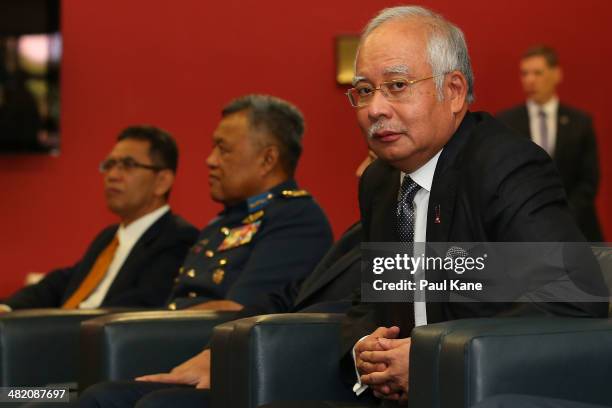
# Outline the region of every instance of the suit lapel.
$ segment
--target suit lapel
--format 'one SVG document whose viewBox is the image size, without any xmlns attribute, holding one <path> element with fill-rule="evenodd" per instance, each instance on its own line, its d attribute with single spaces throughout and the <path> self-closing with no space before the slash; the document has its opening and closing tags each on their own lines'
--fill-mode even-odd
<svg viewBox="0 0 612 408">
<path fill-rule="evenodd" d="M 476 116 L 468 112 L 459 128 L 444 148 L 437 163 L 429 199 L 427 222 L 427 242 L 448 242 L 450 238 L 451 226 L 456 205 L 457 187 L 460 181 L 458 165 L 461 161 L 461 152 L 463 147 L 468 141 L 470 133 L 477 123 Z M 444 320 L 443 304 L 439 302 L 426 302 L 428 324 Z M 429 278 L 436 281 L 442 277 L 435 274 Z"/>
<path fill-rule="evenodd" d="M 300 305 L 313 294 L 321 289 L 341 274 L 355 262 L 359 260 L 361 256 L 361 250 L 359 245 L 358 245 L 333 263 L 331 268 L 324 268 L 324 273 L 319 274 L 306 284 L 308 285 L 307 290 L 300 291 L 300 295 L 296 300 L 294 308 L 296 309 L 300 309 Z"/>
<path fill-rule="evenodd" d="M 373 199 L 372 210 L 372 215 L 370 235 L 369 241 L 374 242 L 397 242 L 399 239 L 397 235 L 396 222 L 397 199 L 400 185 L 400 170 L 393 169 L 387 173 L 392 182 L 385 184 L 389 186 Z"/>
<path fill-rule="evenodd" d="M 456 165 L 461 161 L 460 156 L 462 148 L 468 141 L 470 133 L 477 123 L 476 116 L 469 111 L 461 124 L 453 136 L 446 145 L 439 158 L 434 174 L 428 207 L 427 224 L 427 242 L 445 242 L 449 240 L 451 226 L 455 205 L 457 186 L 459 182 L 459 171 Z"/>
<path fill-rule="evenodd" d="M 522 105 L 518 111 L 518 116 L 516 124 L 517 128 L 515 129 L 522 135 L 528 136 L 529 138 L 533 140 L 533 136 L 531 133 L 531 129 L 529 117 L 528 110 L 526 105 Z"/>
<path fill-rule="evenodd" d="M 569 139 L 571 136 L 570 129 L 571 117 L 568 111 L 559 103 L 557 115 L 557 131 L 555 143 L 553 156 L 553 160 L 558 164 L 557 159 L 564 156 L 563 152 L 565 148 L 568 144 Z"/>
<path fill-rule="evenodd" d="M 427 242 L 445 242 L 449 240 L 451 223 L 455 206 L 456 193 L 458 178 L 458 171 L 454 168 L 450 168 L 440 172 L 436 169 L 429 200 L 427 222 Z"/>
<path fill-rule="evenodd" d="M 62 304 L 77 290 L 90 272 L 97 259 L 100 254 L 110 243 L 117 232 L 118 226 L 114 226 L 107 230 L 92 246 L 85 256 L 78 270 L 79 271 L 78 276 L 73 276 L 70 280 L 62 298 Z"/>
<path fill-rule="evenodd" d="M 164 235 L 162 232 L 167 220 L 172 216 L 169 210 L 152 225 L 145 232 L 135 244 L 118 272 L 107 293 L 105 299 L 112 297 L 115 293 L 124 291 L 126 287 L 131 286 L 131 282 L 136 278 L 138 271 L 138 265 L 142 264 L 151 254 L 149 247 L 154 243 L 155 239 Z"/>
</svg>

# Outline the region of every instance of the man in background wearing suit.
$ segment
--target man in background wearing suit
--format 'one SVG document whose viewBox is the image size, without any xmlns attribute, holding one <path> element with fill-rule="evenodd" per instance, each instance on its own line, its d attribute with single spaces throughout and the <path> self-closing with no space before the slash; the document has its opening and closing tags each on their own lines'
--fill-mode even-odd
<svg viewBox="0 0 612 408">
<path fill-rule="evenodd" d="M 46 275 L 39 283 L 23 288 L 6 300 L 1 307 L 5 313 L 16 309 L 62 307 L 66 309 L 108 307 L 158 307 L 164 305 L 172 288 L 175 275 L 190 246 L 194 243 L 198 235 L 198 230 L 183 219 L 170 211 L 168 200 L 175 177 L 178 163 L 178 151 L 175 141 L 166 131 L 150 126 L 133 126 L 121 131 L 113 149 L 100 166 L 104 181 L 104 191 L 108 209 L 119 217 L 120 222 L 106 228 L 94 239 L 82 259 L 71 267 L 54 270 Z"/>
<path fill-rule="evenodd" d="M 572 242 L 584 240 L 569 211 L 561 182 L 549 156 L 528 140 L 516 137 L 501 123 L 486 113 L 468 111 L 468 105 L 473 99 L 473 76 L 465 39 L 460 29 L 440 16 L 422 7 L 409 6 L 385 9 L 367 25 L 360 40 L 355 67 L 354 87 L 347 93 L 367 142 L 379 159 L 370 165 L 361 178 L 358 196 L 365 242 Z M 606 303 L 577 303 L 533 304 L 432 302 L 418 301 L 401 303 L 360 303 L 350 309 L 343 325 L 344 372 L 359 396 L 369 387 L 377 398 L 399 401 L 408 400 L 408 380 L 411 331 L 415 326 L 461 318 L 538 313 L 577 316 L 606 316 Z M 588 276 L 597 288 L 604 288 L 602 277 L 595 274 Z"/>
<path fill-rule="evenodd" d="M 555 90 L 562 79 L 562 73 L 556 51 L 548 46 L 534 46 L 524 53 L 520 63 L 520 71 L 522 86 L 527 98 L 526 103 L 499 113 L 498 118 L 523 135 L 530 138 L 550 155 L 560 173 L 568 198 L 569 204 L 578 225 L 588 240 L 594 242 L 604 241 L 598 220 L 594 201 L 598 190 L 599 174 L 596 139 L 591 119 L 588 114 L 560 103 Z"/>
</svg>

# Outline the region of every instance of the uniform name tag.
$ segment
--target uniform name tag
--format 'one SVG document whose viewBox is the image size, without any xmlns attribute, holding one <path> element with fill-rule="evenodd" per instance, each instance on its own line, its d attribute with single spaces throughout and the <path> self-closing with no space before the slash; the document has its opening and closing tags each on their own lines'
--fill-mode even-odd
<svg viewBox="0 0 612 408">
<path fill-rule="evenodd" d="M 257 221 L 249 224 L 231 229 L 226 237 L 216 250 L 218 251 L 222 251 L 240 246 L 249 243 L 261 225 L 261 221 Z"/>
</svg>

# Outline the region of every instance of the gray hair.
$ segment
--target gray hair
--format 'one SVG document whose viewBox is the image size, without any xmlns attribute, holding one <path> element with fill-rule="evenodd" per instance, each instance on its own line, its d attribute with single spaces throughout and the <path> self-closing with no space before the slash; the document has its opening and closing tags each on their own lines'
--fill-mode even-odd
<svg viewBox="0 0 612 408">
<path fill-rule="evenodd" d="M 304 131 L 304 118 L 300 111 L 292 104 L 279 98 L 267 95 L 250 94 L 233 100 L 222 109 L 222 117 L 242 111 L 247 111 L 249 124 L 252 129 L 265 132 L 275 139 L 278 144 L 280 162 L 283 168 L 290 177 L 294 175 L 302 150 L 302 139 Z"/>
<path fill-rule="evenodd" d="M 408 18 L 420 18 L 428 26 L 429 34 L 427 47 L 428 61 L 431 67 L 439 99 L 443 100 L 443 91 L 444 75 L 454 70 L 460 71 L 465 77 L 468 85 L 467 102 L 472 103 L 474 99 L 473 83 L 474 79 L 464 34 L 459 28 L 439 15 L 428 9 L 418 6 L 399 6 L 384 9 L 367 24 L 361 36 L 361 43 L 374 30 L 389 20 Z"/>
</svg>

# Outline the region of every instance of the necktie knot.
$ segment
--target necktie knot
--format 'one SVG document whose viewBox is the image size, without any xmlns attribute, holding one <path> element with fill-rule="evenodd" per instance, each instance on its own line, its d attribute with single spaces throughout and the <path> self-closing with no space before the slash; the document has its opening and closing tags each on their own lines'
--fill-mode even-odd
<svg viewBox="0 0 612 408">
<path fill-rule="evenodd" d="M 405 175 L 400 190 L 399 199 L 397 205 L 397 230 L 399 241 L 408 242 L 414 242 L 415 215 L 415 209 L 413 201 L 416 194 L 420 188 L 418 184 L 407 175 Z"/>
<path fill-rule="evenodd" d="M 545 111 L 542 109 L 541 108 L 538 112 L 538 114 L 541 119 L 545 119 L 547 115 Z"/>
<path fill-rule="evenodd" d="M 406 175 L 403 180 L 401 185 L 399 201 L 406 202 L 412 202 L 416 194 L 421 187 L 417 183 L 412 180 L 410 176 Z"/>
</svg>

